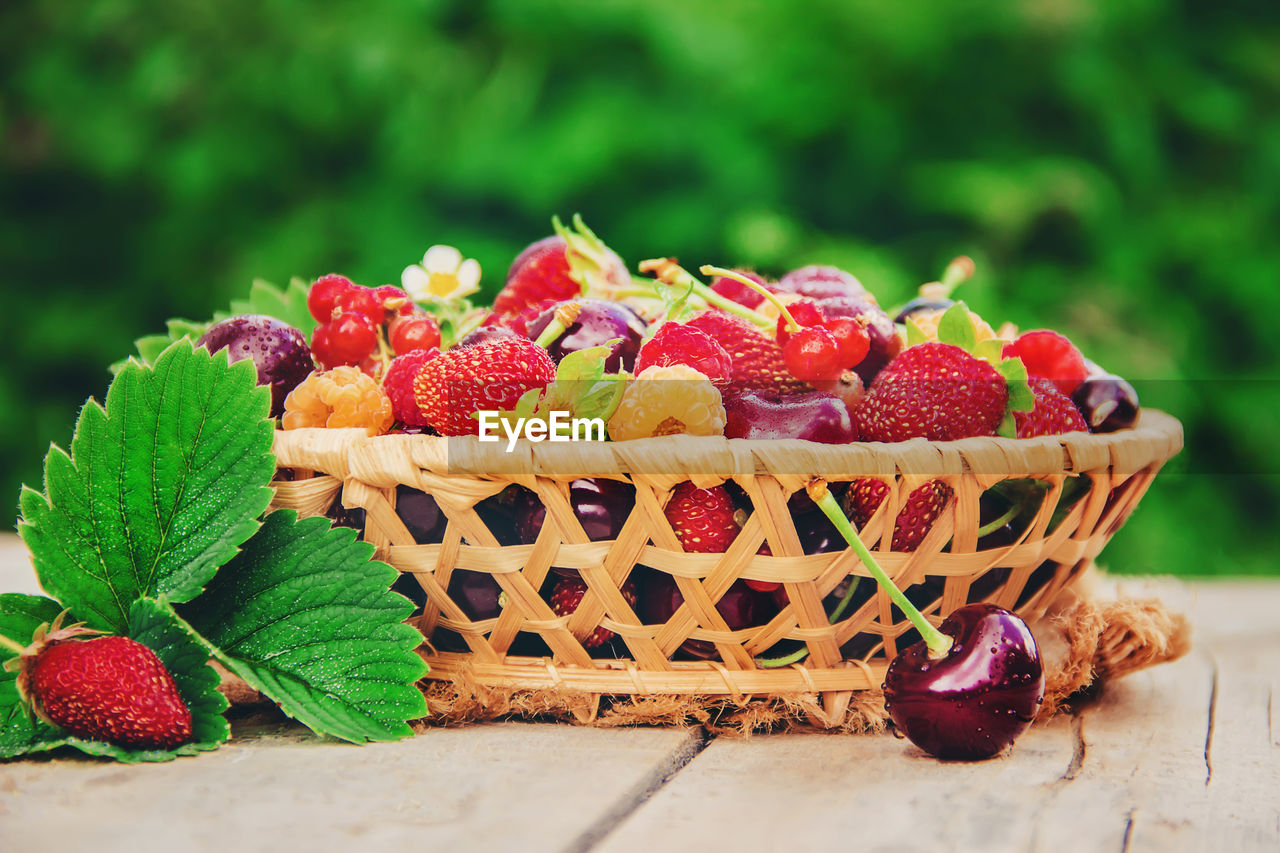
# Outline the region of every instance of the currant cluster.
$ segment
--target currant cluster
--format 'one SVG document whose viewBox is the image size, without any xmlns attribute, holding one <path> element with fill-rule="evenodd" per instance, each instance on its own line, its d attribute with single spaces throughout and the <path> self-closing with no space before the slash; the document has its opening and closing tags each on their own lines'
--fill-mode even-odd
<svg viewBox="0 0 1280 853">
<path fill-rule="evenodd" d="M 391 284 L 372 288 L 358 285 L 343 275 L 331 274 L 320 278 L 312 285 L 307 298 L 308 309 L 318 323 L 312 335 L 311 350 L 315 359 L 325 370 L 340 366 L 356 366 L 373 376 L 389 354 L 384 348 L 389 345 L 390 354 L 401 355 L 417 350 L 438 347 L 441 339 L 439 326 L 435 319 L 417 307 L 404 290 Z"/>
<path fill-rule="evenodd" d="M 796 378 L 809 382 L 836 381 L 846 369 L 853 368 L 864 359 L 870 349 L 870 339 L 865 323 L 854 317 L 840 316 L 828 316 L 816 302 L 804 298 L 787 306 L 792 319 L 798 324 L 798 329 L 789 325 L 785 317 L 779 317 L 776 338 L 782 348 L 785 365 Z"/>
</svg>

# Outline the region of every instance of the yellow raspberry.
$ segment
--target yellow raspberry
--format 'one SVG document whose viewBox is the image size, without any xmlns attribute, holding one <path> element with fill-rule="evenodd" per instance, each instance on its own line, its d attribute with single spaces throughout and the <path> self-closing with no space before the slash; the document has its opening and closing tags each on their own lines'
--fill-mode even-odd
<svg viewBox="0 0 1280 853">
<path fill-rule="evenodd" d="M 617 441 L 680 433 L 706 436 L 723 434 L 726 422 L 726 414 L 719 391 L 704 374 L 687 365 L 678 364 L 667 366 L 654 366 L 647 368 L 624 389 L 621 402 L 607 424 L 610 438 Z"/>
<path fill-rule="evenodd" d="M 315 371 L 291 392 L 285 401 L 282 425 L 285 430 L 312 427 L 343 428 L 365 428 L 371 436 L 387 432 L 393 424 L 394 418 L 391 401 L 376 381 L 356 367 L 340 366 L 328 371 Z"/>
</svg>

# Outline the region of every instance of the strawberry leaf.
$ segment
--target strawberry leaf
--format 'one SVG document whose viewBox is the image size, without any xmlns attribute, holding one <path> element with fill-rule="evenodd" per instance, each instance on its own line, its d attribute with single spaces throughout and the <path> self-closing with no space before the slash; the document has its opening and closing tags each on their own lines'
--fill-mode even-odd
<svg viewBox="0 0 1280 853">
<path fill-rule="evenodd" d="M 422 640 L 420 632 L 405 623 L 414 605 L 388 588 L 397 577 L 396 569 L 371 559 L 374 546 L 354 540 L 354 530 L 331 526 L 322 516 L 299 520 L 293 511 L 279 510 L 267 516 L 261 529 L 234 560 L 226 564 L 199 599 L 177 609 L 181 617 L 217 660 L 315 732 L 353 742 L 397 740 L 413 734 L 406 721 L 427 715 L 424 697 L 415 684 L 428 670 L 415 650 Z"/>
<path fill-rule="evenodd" d="M 151 369 L 132 362 L 119 373 L 107 391 L 105 407 L 90 399 L 81 411 L 69 454 L 55 445 L 45 458 L 45 492 L 22 487 L 19 532 L 29 548 L 42 587 L 92 627 L 125 633 L 134 599 L 162 594 L 177 602 L 192 599 L 255 530 L 272 494 L 267 485 L 274 472 L 269 391 L 256 385 L 256 370 L 249 359 L 228 366 L 225 352 L 214 355 L 180 341 L 167 348 Z"/>
<path fill-rule="evenodd" d="M 229 312 L 215 314 L 215 321 L 242 314 L 263 314 L 281 321 L 299 330 L 308 341 L 317 323 L 306 304 L 309 286 L 304 280 L 294 277 L 284 289 L 262 279 L 254 280 L 247 299 L 232 301 Z"/>
<path fill-rule="evenodd" d="M 937 336 L 940 342 L 957 346 L 966 351 L 972 353 L 977 343 L 977 334 L 973 318 L 964 302 L 956 302 L 944 312 L 938 323 Z"/>
<path fill-rule="evenodd" d="M 162 605 L 144 599 L 135 602 L 130 611 L 131 636 L 151 649 L 173 676 L 184 701 L 193 713 L 193 741 L 170 750 L 139 750 L 73 736 L 35 716 L 17 694 L 15 673 L 0 671 L 0 759 L 70 747 L 90 755 L 113 758 L 124 763 L 166 761 L 215 749 L 229 737 L 229 727 L 221 712 L 227 708 L 227 701 L 218 691 L 219 677 L 209 666 L 207 653 L 180 628 Z M 47 598 L 14 594 L 0 595 L 0 633 L 19 642 L 29 642 L 37 626 L 52 621 L 62 610 L 61 605 Z"/>
<path fill-rule="evenodd" d="M 184 319 L 176 318 L 166 321 L 167 333 L 163 334 L 145 336 L 134 341 L 137 351 L 135 359 L 148 366 L 153 365 L 163 351 L 174 342 L 187 338 L 194 344 L 207 330 L 211 323 L 201 323 Z M 129 363 L 130 358 L 125 358 L 110 365 L 109 370 L 114 377 Z"/>
</svg>

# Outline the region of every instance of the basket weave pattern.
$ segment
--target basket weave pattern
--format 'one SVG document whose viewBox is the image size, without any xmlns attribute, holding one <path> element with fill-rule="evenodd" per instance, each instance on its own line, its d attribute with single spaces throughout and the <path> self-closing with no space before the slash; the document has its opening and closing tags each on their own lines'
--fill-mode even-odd
<svg viewBox="0 0 1280 853">
<path fill-rule="evenodd" d="M 1131 513 L 1161 467 L 1182 445 L 1181 425 L 1161 412 L 1146 410 L 1136 428 L 1110 434 L 1071 434 L 1025 440 L 977 438 L 953 442 L 859 443 L 837 446 L 798 441 L 754 441 L 678 436 L 613 443 L 521 443 L 510 454 L 500 445 L 423 436 L 366 436 L 360 430 L 300 430 L 276 433 L 277 464 L 294 478 L 277 480 L 274 506 L 324 515 L 335 502 L 365 511 L 364 537 L 384 560 L 419 582 L 428 600 L 418 621 L 432 680 L 464 677 L 484 686 L 512 691 L 554 689 L 598 698 L 602 695 L 747 697 L 820 694 L 820 725 L 838 725 L 854 691 L 878 687 L 909 626 L 879 589 L 830 625 L 823 600 L 850 575 L 873 580 L 851 550 L 805 556 L 786 502 L 814 476 L 837 482 L 872 476 L 886 482 L 890 494 L 859 534 L 900 588 L 916 593 L 920 608 L 934 624 L 969 601 L 988 600 L 1033 619 L 1087 566 Z M 687 479 L 703 489 L 732 479 L 747 495 L 753 508 L 731 548 L 723 554 L 686 554 L 662 511 L 675 485 Z M 1050 487 L 1032 522 L 1011 545 L 978 551 L 980 495 L 999 481 L 1034 477 Z M 636 503 L 615 541 L 591 542 L 571 508 L 567 484 L 584 476 L 621 480 L 635 486 Z M 546 520 L 534 544 L 501 547 L 474 507 L 513 483 L 533 490 L 546 508 Z M 916 551 L 891 551 L 893 521 L 913 488 L 940 479 L 953 489 L 949 502 Z M 715 604 L 739 578 L 782 583 L 788 601 L 764 624 L 731 631 Z M 672 576 L 685 601 L 664 624 L 644 624 L 621 590 L 638 565 Z M 461 569 L 493 575 L 506 597 L 499 617 L 473 622 L 447 592 L 452 572 Z M 395 510 L 397 487 L 405 486 L 431 494 L 448 520 L 441 543 L 416 543 Z M 544 598 L 553 567 L 579 574 L 588 589 L 574 614 L 558 617 Z M 1089 478 L 1092 487 L 1052 530 L 1049 525 L 1069 477 Z M 618 634 L 622 658 L 593 657 L 581 641 L 600 626 Z M 759 658 L 801 645 L 809 651 L 802 663 L 762 668 Z M 538 657 L 511 653 L 522 631 L 539 636 L 551 654 Z M 678 650 L 689 639 L 714 644 L 716 660 L 682 660 Z M 469 652 L 438 651 L 432 641 L 440 630 L 457 633 Z M 773 556 L 756 554 L 766 541 Z"/>
</svg>

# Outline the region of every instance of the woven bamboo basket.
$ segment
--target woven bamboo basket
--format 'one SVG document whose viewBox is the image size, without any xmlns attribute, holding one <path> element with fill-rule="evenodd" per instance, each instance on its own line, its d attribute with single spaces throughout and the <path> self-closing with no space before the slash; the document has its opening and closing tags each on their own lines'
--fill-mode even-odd
<svg viewBox="0 0 1280 853">
<path fill-rule="evenodd" d="M 1146 409 L 1134 428 L 1109 434 L 1070 434 L 1033 439 L 975 438 L 952 442 L 855 443 L 848 445 L 675 436 L 614 443 L 519 443 L 510 454 L 504 445 L 417 435 L 366 436 L 361 430 L 278 430 L 274 445 L 279 471 L 274 505 L 313 515 L 362 509 L 363 538 L 426 594 L 417 620 L 432 680 L 468 683 L 503 692 L 552 691 L 583 698 L 590 715 L 602 697 L 680 697 L 730 700 L 803 694 L 820 698 L 806 713 L 818 726 L 839 726 L 857 692 L 880 687 L 888 661 L 915 635 L 851 550 L 805 555 L 787 501 L 815 476 L 836 484 L 870 476 L 888 484 L 888 496 L 859 533 L 885 570 L 935 624 L 963 604 L 983 600 L 1014 609 L 1032 621 L 1083 571 L 1132 512 L 1160 469 L 1182 446 L 1181 424 L 1164 413 Z M 732 480 L 746 495 L 752 510 L 732 546 L 723 554 L 685 554 L 662 510 L 673 488 L 683 480 L 702 488 Z M 1048 487 L 1032 521 L 1008 544 L 979 550 L 980 495 L 1003 480 L 1038 479 Z M 591 476 L 634 485 L 635 504 L 614 541 L 590 541 L 569 502 L 569 482 Z M 533 544 L 501 546 L 475 506 L 514 484 L 532 490 L 546 507 L 545 521 Z M 893 522 L 913 488 L 932 479 L 949 484 L 953 495 L 921 544 L 913 553 L 891 550 Z M 738 579 L 781 583 L 785 594 L 770 619 L 731 631 L 715 604 Z M 663 623 L 645 624 L 622 590 L 629 576 L 656 572 L 672 577 L 684 601 Z M 449 592 L 451 575 L 461 570 L 492 575 L 505 599 L 499 616 L 473 621 Z M 439 541 L 416 542 L 395 508 L 407 488 L 431 495 L 448 522 Z M 574 614 L 558 617 L 546 600 L 555 575 L 578 574 L 588 589 Z M 833 625 L 828 619 L 831 595 L 851 577 L 865 577 L 851 606 Z M 1087 478 L 1090 489 L 1051 525 L 1051 521 L 1071 478 Z M 582 642 L 599 626 L 617 635 L 604 649 L 589 650 Z M 766 656 L 803 649 L 791 665 L 764 665 Z M 690 640 L 713 652 L 699 660 L 686 653 Z"/>
</svg>

